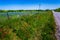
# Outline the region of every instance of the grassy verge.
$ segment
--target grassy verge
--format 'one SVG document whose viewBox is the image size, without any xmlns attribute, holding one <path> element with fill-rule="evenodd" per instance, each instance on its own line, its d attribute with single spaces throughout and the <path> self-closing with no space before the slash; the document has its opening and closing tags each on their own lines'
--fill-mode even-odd
<svg viewBox="0 0 60 40">
<path fill-rule="evenodd" d="M 4 21 L 0 21 L 0 39 L 3 40 L 55 40 L 55 34 L 54 36 L 55 32 L 55 24 L 52 12 L 48 11 L 46 12 L 45 12 L 41 13 L 43 12 L 32 15 L 22 16 L 18 17 L 20 18 L 6 20 Z"/>
</svg>

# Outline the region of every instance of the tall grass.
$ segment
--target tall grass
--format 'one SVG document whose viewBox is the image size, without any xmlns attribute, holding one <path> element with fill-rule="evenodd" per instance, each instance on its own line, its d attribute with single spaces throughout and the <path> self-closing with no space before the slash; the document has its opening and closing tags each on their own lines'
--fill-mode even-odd
<svg viewBox="0 0 60 40">
<path fill-rule="evenodd" d="M 19 17 L 20 18 L 11 19 L 3 21 L 0 21 L 0 40 L 55 40 L 55 34 L 54 36 L 55 32 L 55 24 L 52 12 L 51 11 L 47 11 L 45 12 L 41 13 L 43 12 L 32 15 L 26 15 L 28 16 L 24 15 Z"/>
</svg>

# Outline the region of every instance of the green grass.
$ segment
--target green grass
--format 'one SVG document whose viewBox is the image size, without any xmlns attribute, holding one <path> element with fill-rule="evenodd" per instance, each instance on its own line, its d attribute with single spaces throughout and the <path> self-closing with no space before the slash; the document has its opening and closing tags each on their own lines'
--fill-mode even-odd
<svg viewBox="0 0 60 40">
<path fill-rule="evenodd" d="M 11 19 L 3 21 L 0 21 L 0 40 L 56 40 L 55 35 L 55 24 L 52 12 L 51 11 L 47 11 L 45 12 L 41 13 L 43 12 L 32 15 L 22 16 L 18 17 L 20 18 Z"/>
</svg>

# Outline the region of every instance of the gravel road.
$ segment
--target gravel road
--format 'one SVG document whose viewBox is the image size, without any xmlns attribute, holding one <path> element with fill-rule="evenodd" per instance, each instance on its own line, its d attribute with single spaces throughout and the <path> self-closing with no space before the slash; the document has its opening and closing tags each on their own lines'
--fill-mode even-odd
<svg viewBox="0 0 60 40">
<path fill-rule="evenodd" d="M 60 12 L 56 12 L 52 11 L 53 13 L 56 24 L 56 31 L 55 35 L 57 39 L 58 40 L 60 40 Z"/>
</svg>

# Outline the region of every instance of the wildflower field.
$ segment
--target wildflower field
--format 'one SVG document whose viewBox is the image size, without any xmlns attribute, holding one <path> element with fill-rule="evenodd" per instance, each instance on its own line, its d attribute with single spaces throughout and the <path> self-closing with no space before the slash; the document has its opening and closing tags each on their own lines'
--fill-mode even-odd
<svg viewBox="0 0 60 40">
<path fill-rule="evenodd" d="M 24 15 L 20 16 L 17 18 L 15 15 L 13 16 L 9 19 L 7 19 L 7 17 L 0 16 L 0 40 L 56 40 L 55 35 L 55 24 L 53 14 L 51 11 L 42 11 L 35 14 L 32 14 L 32 13 L 28 15 Z"/>
</svg>

